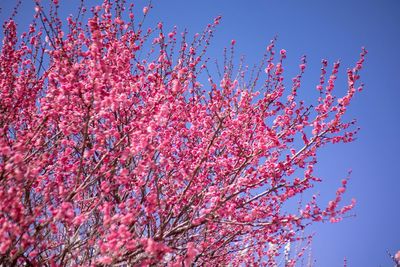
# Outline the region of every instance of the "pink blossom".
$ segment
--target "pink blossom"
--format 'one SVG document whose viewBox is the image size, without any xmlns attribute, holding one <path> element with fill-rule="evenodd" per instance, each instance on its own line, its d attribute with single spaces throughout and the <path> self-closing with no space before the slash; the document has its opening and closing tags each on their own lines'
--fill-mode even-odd
<svg viewBox="0 0 400 267">
<path fill-rule="evenodd" d="M 193 261 L 195 257 L 198 253 L 199 252 L 195 249 L 194 244 L 193 242 L 189 242 L 187 245 L 187 249 L 185 261 L 185 266 L 190 266 Z"/>
<path fill-rule="evenodd" d="M 104 256 L 100 258 L 97 260 L 98 263 L 103 264 L 111 264 L 112 262 L 112 258 L 109 256 Z"/>
<path fill-rule="evenodd" d="M 400 264 L 400 249 L 399 252 L 398 250 L 394 256 L 395 260 Z"/>
<path fill-rule="evenodd" d="M 122 21 L 120 17 L 118 17 L 115 19 L 115 23 L 120 24 L 118 25 L 122 25 L 124 23 L 123 20 Z"/>
<path fill-rule="evenodd" d="M 343 194 L 346 190 L 344 187 L 340 187 L 337 191 L 339 194 Z"/>
</svg>

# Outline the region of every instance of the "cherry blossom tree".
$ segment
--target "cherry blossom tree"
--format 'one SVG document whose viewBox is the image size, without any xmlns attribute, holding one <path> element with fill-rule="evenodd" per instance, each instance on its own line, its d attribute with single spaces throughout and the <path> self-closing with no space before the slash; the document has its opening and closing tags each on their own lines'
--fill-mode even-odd
<svg viewBox="0 0 400 267">
<path fill-rule="evenodd" d="M 36 2 L 34 18 L 28 29 L 19 38 L 15 19 L 4 21 L 0 62 L 0 266 L 193 266 L 240 265 L 293 266 L 301 258 L 309 239 L 304 231 L 309 224 L 322 221 L 339 222 L 355 203 L 340 203 L 348 182 L 344 179 L 330 202 L 321 204 L 315 196 L 303 201 L 294 209 L 284 208 L 321 180 L 314 173 L 318 149 L 328 144 L 352 141 L 357 130 L 353 121 L 345 121 L 344 116 L 353 96 L 363 88 L 357 81 L 367 51 L 363 49 L 354 67 L 347 70 L 347 93 L 340 98 L 333 94 L 340 65 L 336 61 L 330 69 L 328 61 L 323 60 L 314 103 L 307 103 L 297 98 L 306 64 L 306 58 L 301 59 L 297 76 L 289 83 L 284 80 L 285 49 L 277 52 L 274 40 L 268 45 L 260 67 L 252 71 L 242 62 L 235 67 L 233 55 L 235 40 L 225 52 L 225 63 L 219 72 L 213 69 L 207 50 L 220 17 L 192 38 L 176 29 L 165 31 L 162 23 L 145 30 L 144 20 L 151 10 L 151 5 L 143 8 L 142 13 L 123 1 L 104 1 L 102 5 L 86 10 L 83 0 L 77 14 L 63 19 L 58 15 L 60 3 L 54 0 L 50 3 Z M 301 244 L 295 253 L 290 253 L 290 245 Z"/>
</svg>

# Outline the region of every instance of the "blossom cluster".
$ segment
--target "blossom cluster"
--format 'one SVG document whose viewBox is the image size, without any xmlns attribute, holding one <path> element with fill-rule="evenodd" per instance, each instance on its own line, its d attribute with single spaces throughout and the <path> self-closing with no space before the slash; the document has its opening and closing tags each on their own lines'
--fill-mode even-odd
<svg viewBox="0 0 400 267">
<path fill-rule="evenodd" d="M 326 144 L 352 141 L 357 130 L 353 121 L 344 122 L 344 115 L 354 96 L 362 88 L 357 83 L 367 50 L 363 50 L 355 67 L 347 71 L 347 93 L 339 98 L 333 94 L 340 63 L 335 62 L 330 72 L 326 59 L 322 61 L 321 75 L 317 87 L 317 104 L 309 105 L 297 98 L 307 63 L 304 57 L 299 66 L 299 72 L 288 90 L 284 76 L 285 49 L 276 54 L 275 41 L 268 45 L 260 71 L 248 80 L 247 68 L 241 66 L 236 73 L 228 54 L 220 79 L 211 74 L 207 50 L 220 16 L 190 42 L 186 32 L 179 36 L 177 29 L 165 33 L 163 23 L 145 30 L 142 18 L 149 14 L 152 5 L 143 8 L 143 13 L 134 12 L 134 6 L 124 6 L 125 1 L 108 1 L 87 11 L 82 6 L 79 13 L 92 14 L 86 21 L 82 16 L 68 17 L 65 24 L 58 16 L 59 1 L 53 1 L 49 8 L 37 2 L 35 17 L 28 31 L 17 37 L 16 22 L 11 19 L 5 22 L 0 60 L 0 264 L 46 266 L 157 265 L 174 266 L 242 264 L 274 266 L 286 244 L 303 240 L 303 229 L 312 222 L 325 221 L 338 222 L 355 204 L 343 205 L 341 201 L 347 187 L 347 179 L 343 180 L 334 197 L 325 207 L 315 196 L 293 213 L 284 208 L 285 203 L 308 190 L 321 179 L 314 175 L 318 149 Z M 292 267 L 303 252 L 301 250 L 285 262 Z"/>
</svg>

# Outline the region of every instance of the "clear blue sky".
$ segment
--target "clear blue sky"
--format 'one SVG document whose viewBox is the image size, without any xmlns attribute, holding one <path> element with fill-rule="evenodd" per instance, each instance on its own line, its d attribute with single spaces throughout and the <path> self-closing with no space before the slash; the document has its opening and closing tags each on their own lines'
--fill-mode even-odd
<svg viewBox="0 0 400 267">
<path fill-rule="evenodd" d="M 321 194 L 321 201 L 326 201 L 333 196 L 341 178 L 345 177 L 349 169 L 353 170 L 347 196 L 357 198 L 356 217 L 350 218 L 338 224 L 320 224 L 313 227 L 316 234 L 312 247 L 313 256 L 316 262 L 315 266 L 330 267 L 343 266 L 343 257 L 347 258 L 348 266 L 394 266 L 387 255 L 386 250 L 394 252 L 400 249 L 400 177 L 398 169 L 400 165 L 400 134 L 400 85 L 400 0 L 333 0 L 306 0 L 302 1 L 288 0 L 204 0 L 200 1 L 188 0 L 153 0 L 154 8 L 150 14 L 149 25 L 156 21 L 163 21 L 167 28 L 176 25 L 181 29 L 188 28 L 191 33 L 199 32 L 218 15 L 222 15 L 223 19 L 210 50 L 210 56 L 221 56 L 223 47 L 229 45 L 231 39 L 235 39 L 237 43 L 236 54 L 246 54 L 247 62 L 252 64 L 258 62 L 269 40 L 275 35 L 279 35 L 278 48 L 286 48 L 288 55 L 286 67 L 289 74 L 297 71 L 297 64 L 303 53 L 308 56 L 309 67 L 304 80 L 302 91 L 304 97 L 311 99 L 318 78 L 320 59 L 325 58 L 331 61 L 340 59 L 343 67 L 340 73 L 344 78 L 346 67 L 352 66 L 358 56 L 361 46 L 365 46 L 369 52 L 362 78 L 366 85 L 364 91 L 356 97 L 349 111 L 349 118 L 358 118 L 358 124 L 362 129 L 354 143 L 327 147 L 320 151 L 317 169 L 319 175 L 324 178 L 324 183 L 314 189 Z M 18 18 L 23 21 L 30 17 L 32 10 L 31 5 L 24 3 Z M 0 5 L 3 10 L 0 16 L 4 18 L 14 1 L 10 0 L 0 0 Z M 342 95 L 345 90 L 345 82 L 339 78 L 337 92 Z M 79 0 L 68 0 L 69 7 Z M 141 0 L 136 3 L 141 7 L 147 1 Z"/>
</svg>

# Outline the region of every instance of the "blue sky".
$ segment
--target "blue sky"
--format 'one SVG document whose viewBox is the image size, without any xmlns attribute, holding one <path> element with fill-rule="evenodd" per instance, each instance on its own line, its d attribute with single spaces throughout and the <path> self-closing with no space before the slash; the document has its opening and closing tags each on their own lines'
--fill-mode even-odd
<svg viewBox="0 0 400 267">
<path fill-rule="evenodd" d="M 347 258 L 348 266 L 393 266 L 385 250 L 394 252 L 400 249 L 400 196 L 399 154 L 400 148 L 400 111 L 399 107 L 400 93 L 399 81 L 400 73 L 400 1 L 392 0 L 337 0 L 333 1 L 321 0 L 306 0 L 302 1 L 288 0 L 204 0 L 200 1 L 184 0 L 153 0 L 154 7 L 151 12 L 148 23 L 163 21 L 167 29 L 175 25 L 180 29 L 188 28 L 191 34 L 199 32 L 218 15 L 222 15 L 223 19 L 214 39 L 209 55 L 221 58 L 223 47 L 229 46 L 231 38 L 236 40 L 236 55 L 245 55 L 249 65 L 259 62 L 266 46 L 271 38 L 278 34 L 277 47 L 286 49 L 288 57 L 286 62 L 287 78 L 298 70 L 298 63 L 302 55 L 307 55 L 309 66 L 305 75 L 301 94 L 304 98 L 312 99 L 319 76 L 320 60 L 324 58 L 332 61 L 340 59 L 342 63 L 341 77 L 345 77 L 346 68 L 351 67 L 357 59 L 361 47 L 365 46 L 369 52 L 362 75 L 362 80 L 365 84 L 365 90 L 357 95 L 349 111 L 349 118 L 357 118 L 361 130 L 355 143 L 325 147 L 320 151 L 317 172 L 325 181 L 314 189 L 321 194 L 321 202 L 333 197 L 341 179 L 345 177 L 349 169 L 353 170 L 347 196 L 356 198 L 357 206 L 354 211 L 357 216 L 349 218 L 338 224 L 319 224 L 312 227 L 316 234 L 312 246 L 312 255 L 316 262 L 315 266 L 343 266 L 343 257 Z M 24 3 L 18 17 L 23 24 L 33 11 L 31 5 Z M 15 1 L 0 0 L 2 20 Z M 340 95 L 346 91 L 344 79 L 338 79 L 336 93 Z M 138 6 L 144 5 L 147 1 L 140 0 L 136 2 Z M 79 0 L 68 0 L 69 7 Z"/>
</svg>

